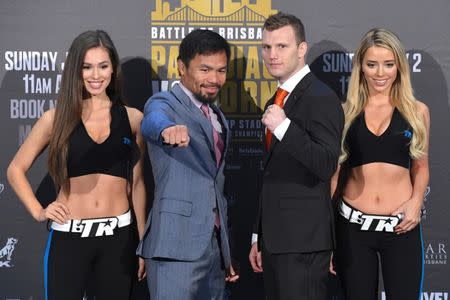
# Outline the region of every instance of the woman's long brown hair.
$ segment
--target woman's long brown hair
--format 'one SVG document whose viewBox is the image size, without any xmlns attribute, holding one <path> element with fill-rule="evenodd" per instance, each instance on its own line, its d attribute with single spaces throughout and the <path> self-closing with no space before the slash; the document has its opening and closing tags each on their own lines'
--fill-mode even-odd
<svg viewBox="0 0 450 300">
<path fill-rule="evenodd" d="M 82 32 L 71 44 L 66 60 L 62 76 L 60 92 L 55 111 L 55 116 L 49 146 L 48 164 L 49 172 L 57 188 L 62 190 L 67 195 L 70 191 L 70 186 L 67 169 L 69 139 L 73 131 L 81 121 L 83 99 L 90 97 L 84 86 L 82 75 L 84 60 L 86 52 L 91 48 L 102 47 L 108 52 L 111 60 L 113 71 L 111 81 L 106 90 L 106 92 L 113 104 L 118 103 L 122 104 L 119 58 L 115 47 L 107 32 L 100 30 Z"/>
</svg>

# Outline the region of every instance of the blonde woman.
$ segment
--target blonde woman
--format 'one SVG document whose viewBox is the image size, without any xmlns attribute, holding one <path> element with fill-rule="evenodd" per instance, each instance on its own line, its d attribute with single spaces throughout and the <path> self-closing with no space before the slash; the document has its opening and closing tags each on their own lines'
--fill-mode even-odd
<svg viewBox="0 0 450 300">
<path fill-rule="evenodd" d="M 397 36 L 389 30 L 377 28 L 368 32 L 363 38 L 353 58 L 353 68 L 346 103 L 344 104 L 345 122 L 342 147 L 340 187 L 336 233 L 337 237 L 336 264 L 336 271 L 342 282 L 347 299 L 377 299 L 378 279 L 378 266 L 380 262 L 387 299 L 419 299 L 423 275 L 423 250 L 420 223 L 420 217 L 423 197 L 429 178 L 428 155 L 429 128 L 430 120 L 428 108 L 425 104 L 415 99 L 410 82 L 410 73 L 405 51 Z"/>
</svg>

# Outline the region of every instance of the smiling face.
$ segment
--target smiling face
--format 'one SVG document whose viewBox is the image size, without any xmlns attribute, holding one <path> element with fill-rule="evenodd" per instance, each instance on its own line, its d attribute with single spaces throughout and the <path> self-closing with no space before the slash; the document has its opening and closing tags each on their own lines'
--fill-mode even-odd
<svg viewBox="0 0 450 300">
<path fill-rule="evenodd" d="M 393 84 L 397 76 L 397 65 L 395 59 L 394 53 L 390 50 L 383 47 L 373 46 L 368 48 L 364 56 L 362 63 L 362 71 L 368 87 L 370 95 L 381 94 L 389 96 Z"/>
<path fill-rule="evenodd" d="M 108 52 L 105 48 L 101 47 L 97 47 L 89 49 L 86 53 L 84 59 L 83 66 L 82 74 L 85 90 L 92 96 L 97 96 L 106 95 L 106 89 L 111 81 L 111 77 L 113 73 L 113 69 L 111 60 Z"/>
<path fill-rule="evenodd" d="M 225 51 L 222 51 L 206 55 L 202 54 L 197 54 L 193 59 L 189 61 L 189 66 L 187 66 L 180 60 L 178 60 L 178 69 L 180 73 L 182 84 L 193 93 L 200 102 L 205 103 L 210 103 L 214 102 L 220 89 L 224 84 L 226 80 L 227 66 L 227 57 Z"/>
<path fill-rule="evenodd" d="M 293 27 L 291 25 L 287 25 L 275 30 L 269 31 L 265 29 L 262 36 L 262 56 L 265 64 L 270 74 L 282 83 L 288 79 L 303 67 L 305 64 L 304 58 L 306 53 L 307 47 L 305 42 L 298 43 L 296 37 Z"/>
</svg>

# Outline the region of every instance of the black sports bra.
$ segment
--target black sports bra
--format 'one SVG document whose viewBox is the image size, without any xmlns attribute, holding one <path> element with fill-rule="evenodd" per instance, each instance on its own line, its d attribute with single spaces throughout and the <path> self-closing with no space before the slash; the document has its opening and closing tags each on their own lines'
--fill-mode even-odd
<svg viewBox="0 0 450 300">
<path fill-rule="evenodd" d="M 132 155 L 132 148 L 134 141 L 130 124 L 125 106 L 112 104 L 110 111 L 111 116 L 110 135 L 103 143 L 97 143 L 91 139 L 82 121 L 75 129 L 70 136 L 67 163 L 68 178 L 90 174 L 99 173 L 121 177 L 127 179 L 129 178 L 129 172 Z"/>
<path fill-rule="evenodd" d="M 413 132 L 409 125 L 398 110 L 394 108 L 391 120 L 387 129 L 379 136 L 372 133 L 367 127 L 364 116 L 364 110 L 359 116 L 355 118 L 348 131 L 345 143 L 349 153 L 347 164 L 351 168 L 375 162 L 383 162 L 401 166 L 409 169 L 410 163 L 409 147 Z"/>
</svg>

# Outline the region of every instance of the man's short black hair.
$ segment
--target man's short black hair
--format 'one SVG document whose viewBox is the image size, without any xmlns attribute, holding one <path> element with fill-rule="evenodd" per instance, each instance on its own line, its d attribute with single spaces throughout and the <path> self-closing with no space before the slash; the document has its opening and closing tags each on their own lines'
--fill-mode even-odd
<svg viewBox="0 0 450 300">
<path fill-rule="evenodd" d="M 197 54 L 204 55 L 214 54 L 220 52 L 225 51 L 228 64 L 230 57 L 230 47 L 227 41 L 220 35 L 214 31 L 201 29 L 196 29 L 185 36 L 180 45 L 178 58 L 183 62 L 186 67 L 189 67 L 190 62 Z"/>
</svg>

